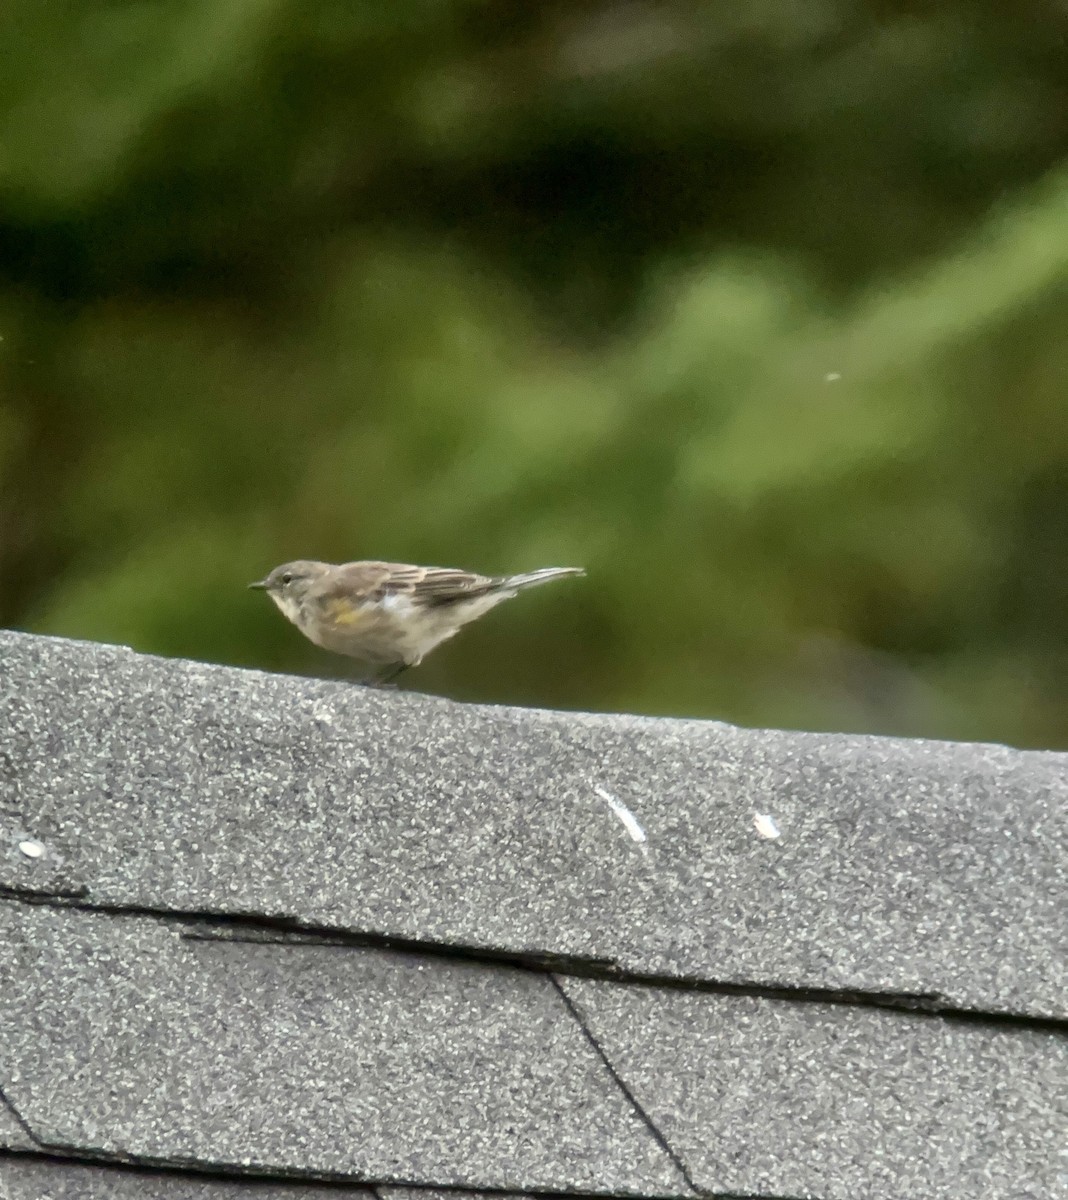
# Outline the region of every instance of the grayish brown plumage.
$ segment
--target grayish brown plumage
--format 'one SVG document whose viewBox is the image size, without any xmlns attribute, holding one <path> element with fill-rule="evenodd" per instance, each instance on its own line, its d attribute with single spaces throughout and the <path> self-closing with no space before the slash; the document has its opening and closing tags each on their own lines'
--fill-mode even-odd
<svg viewBox="0 0 1068 1200">
<path fill-rule="evenodd" d="M 516 592 L 559 578 L 585 574 L 581 568 L 546 568 L 514 576 L 490 577 L 458 569 L 420 566 L 376 561 L 362 561 L 336 565 L 310 560 L 299 560 L 279 565 L 263 580 L 249 586 L 265 590 L 284 615 L 316 645 L 361 661 L 378 672 L 379 683 L 418 663 L 439 644 Z"/>
</svg>

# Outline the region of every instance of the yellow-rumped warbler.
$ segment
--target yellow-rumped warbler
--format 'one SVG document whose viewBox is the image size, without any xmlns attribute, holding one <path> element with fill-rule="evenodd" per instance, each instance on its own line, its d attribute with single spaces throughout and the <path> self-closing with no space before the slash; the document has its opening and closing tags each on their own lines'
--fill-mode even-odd
<svg viewBox="0 0 1068 1200">
<path fill-rule="evenodd" d="M 359 660 L 380 672 L 375 681 L 383 684 L 421 661 L 431 650 L 504 600 L 515 596 L 520 590 L 566 576 L 584 575 L 582 568 L 546 568 L 514 576 L 488 577 L 462 570 L 371 561 L 339 564 L 302 560 L 278 565 L 265 579 L 248 586 L 266 591 L 281 611 L 310 640 L 321 647 Z"/>
</svg>

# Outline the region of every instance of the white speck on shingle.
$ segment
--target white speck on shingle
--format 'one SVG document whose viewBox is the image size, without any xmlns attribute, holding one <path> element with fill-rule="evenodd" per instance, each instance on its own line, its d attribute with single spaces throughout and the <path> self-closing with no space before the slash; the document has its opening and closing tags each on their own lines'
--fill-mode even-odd
<svg viewBox="0 0 1068 1200">
<path fill-rule="evenodd" d="M 29 839 L 18 842 L 18 847 L 19 851 L 28 858 L 34 859 L 38 859 L 44 856 L 46 848 L 42 843 L 36 840 Z"/>
<path fill-rule="evenodd" d="M 824 382 L 829 383 L 840 381 L 842 377 L 839 372 L 829 372 L 824 377 Z"/>
<path fill-rule="evenodd" d="M 772 840 L 779 838 L 781 836 L 781 832 L 774 819 L 770 814 L 762 814 L 756 813 L 753 818 L 754 827 L 759 836 L 765 839 Z"/>
<path fill-rule="evenodd" d="M 641 846 L 643 853 L 648 853 L 647 840 L 647 835 L 635 816 L 624 804 L 599 785 L 595 785 L 594 790 L 608 805 L 611 810 L 624 826 L 632 840 Z"/>
</svg>

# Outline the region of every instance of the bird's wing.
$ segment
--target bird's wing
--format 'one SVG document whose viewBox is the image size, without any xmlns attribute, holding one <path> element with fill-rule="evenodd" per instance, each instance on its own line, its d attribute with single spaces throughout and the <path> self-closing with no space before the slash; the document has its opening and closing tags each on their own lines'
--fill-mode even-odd
<svg viewBox="0 0 1068 1200">
<path fill-rule="evenodd" d="M 432 606 L 441 605 L 485 594 L 500 586 L 498 580 L 474 573 L 452 568 L 428 567 L 382 562 L 356 562 L 344 565 L 338 586 L 359 594 L 367 600 L 379 600 L 391 595 L 408 595 L 415 602 Z"/>
</svg>

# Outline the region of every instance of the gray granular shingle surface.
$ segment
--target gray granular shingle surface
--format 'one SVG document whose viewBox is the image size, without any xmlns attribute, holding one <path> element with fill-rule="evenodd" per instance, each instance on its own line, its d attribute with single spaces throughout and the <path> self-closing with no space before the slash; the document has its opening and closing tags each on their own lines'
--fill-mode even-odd
<svg viewBox="0 0 1068 1200">
<path fill-rule="evenodd" d="M 0 1159 L 0 1200 L 144 1200 L 147 1196 L 155 1200 L 376 1200 L 373 1191 L 362 1188 L 324 1188 L 311 1184 L 210 1180 L 148 1172 L 119 1171 L 98 1166 L 14 1158 Z"/>
<path fill-rule="evenodd" d="M 6 1101 L 0 1097 L 0 1149 L 32 1150 L 41 1148 L 27 1133 Z M 4 1072 L 2 1061 L 0 1061 L 0 1080 Z M 4 1197 L 0 1192 L 0 1200 Z"/>
<path fill-rule="evenodd" d="M 985 746 L 741 730 L 717 724 L 490 708 L 141 656 L 124 649 L 1 633 L 0 722 L 7 733 L 0 761 L 0 886 L 47 893 L 81 889 L 92 904 L 285 916 L 307 924 L 515 954 L 544 953 L 612 962 L 628 973 L 734 983 L 895 993 L 935 993 L 952 1007 L 1044 1017 L 1068 1017 L 1068 957 L 1063 952 L 1063 899 L 1068 887 L 1068 757 Z M 44 851 L 32 858 L 18 848 L 30 838 Z"/>
<path fill-rule="evenodd" d="M 686 1184 L 611 1077 L 547 977 L 522 971 L 331 946 L 192 940 L 154 919 L 83 913 L 0 902 L 0 1025 L 5 1031 L 2 1088 L 45 1144 L 159 1163 L 192 1163 L 369 1180 L 558 1191 L 566 1180 L 577 1191 L 671 1196 L 686 1194 Z"/>
<path fill-rule="evenodd" d="M 956 1200 L 961 1197 L 1007 1200 L 1054 1198 L 1068 1185 L 1064 1153 L 1068 1131 L 1068 1040 L 1061 1033 L 976 1024 L 871 1008 L 671 991 L 568 978 L 561 984 L 616 1072 L 686 1166 L 696 1185 L 706 1191 L 754 1196 L 817 1196 L 825 1200 Z"/>
<path fill-rule="evenodd" d="M 743 730 L 710 723 L 491 708 L 137 655 L 122 648 L 0 633 L 0 1200 L 293 1200 L 331 1195 L 366 1200 L 528 1200 L 542 1194 L 689 1200 L 694 1195 L 792 1200 L 1068 1200 L 1068 976 L 1063 914 L 1068 887 L 1068 756 L 976 746 Z"/>
<path fill-rule="evenodd" d="M 381 1200 L 487 1200 L 483 1193 L 455 1190 L 380 1186 L 375 1189 Z M 504 1200 L 535 1200 L 530 1196 L 509 1194 Z"/>
</svg>

